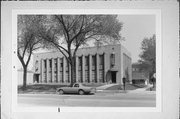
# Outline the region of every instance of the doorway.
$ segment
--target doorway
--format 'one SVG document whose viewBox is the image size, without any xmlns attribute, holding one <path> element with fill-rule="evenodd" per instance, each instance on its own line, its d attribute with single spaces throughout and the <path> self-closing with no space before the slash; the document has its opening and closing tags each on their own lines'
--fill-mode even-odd
<svg viewBox="0 0 180 119">
<path fill-rule="evenodd" d="M 39 83 L 39 74 L 34 74 L 34 83 Z"/>
<path fill-rule="evenodd" d="M 116 83 L 116 71 L 111 71 L 111 77 L 112 83 Z"/>
</svg>

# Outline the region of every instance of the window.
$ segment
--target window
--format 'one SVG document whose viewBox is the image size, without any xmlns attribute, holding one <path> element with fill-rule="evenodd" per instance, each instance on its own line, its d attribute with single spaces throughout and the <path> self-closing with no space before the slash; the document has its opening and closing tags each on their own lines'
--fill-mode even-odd
<svg viewBox="0 0 180 119">
<path fill-rule="evenodd" d="M 114 53 L 110 55 L 110 62 L 112 68 L 115 64 L 115 54 Z"/>
<path fill-rule="evenodd" d="M 83 82 L 82 75 L 82 57 L 78 57 L 78 80 L 79 82 Z"/>
<path fill-rule="evenodd" d="M 85 66 L 88 66 L 89 64 L 89 57 L 87 56 L 85 56 Z"/>
<path fill-rule="evenodd" d="M 46 70 L 46 60 L 44 60 L 44 67 Z"/>
<path fill-rule="evenodd" d="M 36 60 L 35 65 L 35 72 L 39 71 L 38 70 L 38 60 Z"/>
<path fill-rule="evenodd" d="M 61 58 L 60 61 L 60 71 L 63 71 L 63 58 Z"/>
<path fill-rule="evenodd" d="M 78 60 L 78 65 L 80 71 L 81 69 L 82 61 L 82 57 L 79 57 Z"/>
<path fill-rule="evenodd" d="M 100 82 L 104 82 L 104 55 L 99 55 L 99 80 Z"/>
<path fill-rule="evenodd" d="M 94 56 L 96 55 L 92 56 L 92 82 L 96 82 L 96 56 Z"/>
<path fill-rule="evenodd" d="M 89 57 L 87 56 L 85 56 L 85 82 L 89 82 Z"/>
<path fill-rule="evenodd" d="M 51 60 L 50 58 L 49 63 L 50 68 L 52 68 L 52 58 Z"/>
<path fill-rule="evenodd" d="M 94 56 L 92 56 L 92 66 L 95 66 L 96 64 L 96 57 Z"/>
<path fill-rule="evenodd" d="M 57 59 L 54 59 L 54 70 L 56 73 L 57 69 Z"/>
<path fill-rule="evenodd" d="M 79 84 L 75 84 L 74 87 L 79 87 Z"/>
</svg>

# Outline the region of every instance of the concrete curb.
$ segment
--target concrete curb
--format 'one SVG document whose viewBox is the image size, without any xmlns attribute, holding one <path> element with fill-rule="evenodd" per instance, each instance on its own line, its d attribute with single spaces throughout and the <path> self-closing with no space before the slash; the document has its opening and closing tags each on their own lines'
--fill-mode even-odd
<svg viewBox="0 0 180 119">
<path fill-rule="evenodd" d="M 96 93 L 128 93 L 130 91 L 125 90 L 127 91 L 121 90 L 96 90 Z"/>
</svg>

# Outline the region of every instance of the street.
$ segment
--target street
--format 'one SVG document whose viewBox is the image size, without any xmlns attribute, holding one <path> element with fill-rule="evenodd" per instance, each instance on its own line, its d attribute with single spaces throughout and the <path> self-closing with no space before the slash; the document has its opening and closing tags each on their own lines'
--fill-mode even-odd
<svg viewBox="0 0 180 119">
<path fill-rule="evenodd" d="M 94 95 L 74 95 L 66 94 L 62 95 L 54 94 L 19 94 L 18 97 L 18 106 L 31 106 L 29 107 L 36 106 L 72 106 L 77 107 L 75 106 L 88 107 L 153 107 L 157 104 L 155 104 L 156 100 L 155 99 L 156 95 L 153 93 L 97 93 Z"/>
</svg>

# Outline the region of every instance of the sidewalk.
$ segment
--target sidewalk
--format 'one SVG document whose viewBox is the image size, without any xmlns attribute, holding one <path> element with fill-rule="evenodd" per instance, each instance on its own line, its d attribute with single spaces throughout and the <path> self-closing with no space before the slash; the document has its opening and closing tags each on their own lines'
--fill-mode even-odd
<svg viewBox="0 0 180 119">
<path fill-rule="evenodd" d="M 143 88 L 139 88 L 135 90 L 132 91 L 142 92 L 140 91 L 145 91 L 151 87 L 154 86 L 149 84 L 147 86 Z"/>
<path fill-rule="evenodd" d="M 106 84 L 108 85 L 101 86 L 96 88 L 96 91 L 100 93 L 149 93 L 154 94 L 157 92 L 155 91 L 147 91 L 148 88 L 152 87 L 152 85 L 148 85 L 147 87 L 135 89 L 136 90 L 124 90 L 126 91 L 122 90 L 106 90 L 106 89 L 111 87 L 114 86 L 119 85 L 117 84 Z"/>
<path fill-rule="evenodd" d="M 112 87 L 113 86 L 120 85 L 118 84 L 109 84 L 101 86 L 100 86 L 95 89 L 100 91 L 103 90 L 107 90 L 105 89 Z"/>
<path fill-rule="evenodd" d="M 139 88 L 135 90 L 127 91 L 130 93 L 142 93 L 155 94 L 157 92 L 155 91 L 147 91 L 147 89 L 148 89 L 153 86 L 149 84 L 148 86 L 143 88 Z"/>
</svg>

